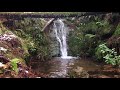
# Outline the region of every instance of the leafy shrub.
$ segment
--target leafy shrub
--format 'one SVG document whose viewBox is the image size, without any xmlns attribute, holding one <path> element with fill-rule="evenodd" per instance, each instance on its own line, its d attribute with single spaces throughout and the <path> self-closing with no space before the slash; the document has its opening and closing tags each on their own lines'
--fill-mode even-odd
<svg viewBox="0 0 120 90">
<path fill-rule="evenodd" d="M 83 35 L 83 34 L 79 32 L 80 33 L 76 32 L 72 32 L 72 34 L 70 34 L 68 39 L 69 43 L 68 41 L 69 49 L 69 53 L 74 56 L 89 56 L 94 55 L 95 50 L 93 49 L 96 48 L 98 40 L 97 41 L 96 35 L 92 34 L 87 34 Z"/>
<path fill-rule="evenodd" d="M 18 65 L 17 64 L 21 61 L 17 58 L 15 58 L 11 60 L 11 62 L 12 70 L 16 72 L 17 74 L 18 72 Z"/>
<path fill-rule="evenodd" d="M 106 60 L 104 61 L 108 64 L 115 65 L 119 65 L 120 63 L 120 55 L 117 55 L 117 51 L 116 53 L 115 49 L 110 49 L 104 44 L 100 44 L 97 49 L 96 53 L 96 57 L 100 60 Z"/>
</svg>

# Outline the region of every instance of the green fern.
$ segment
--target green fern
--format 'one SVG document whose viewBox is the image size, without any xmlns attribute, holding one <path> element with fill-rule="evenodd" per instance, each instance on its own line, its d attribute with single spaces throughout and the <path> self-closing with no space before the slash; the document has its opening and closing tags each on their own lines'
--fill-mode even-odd
<svg viewBox="0 0 120 90">
<path fill-rule="evenodd" d="M 17 64 L 21 61 L 17 58 L 15 58 L 11 60 L 11 62 L 12 70 L 16 72 L 18 75 L 18 65 Z"/>
<path fill-rule="evenodd" d="M 104 44 L 100 44 L 97 49 L 96 55 L 98 59 L 105 59 L 105 62 L 108 64 L 114 65 L 118 66 L 120 63 L 120 55 L 117 55 L 117 51 L 116 53 L 115 49 L 110 49 Z"/>
</svg>

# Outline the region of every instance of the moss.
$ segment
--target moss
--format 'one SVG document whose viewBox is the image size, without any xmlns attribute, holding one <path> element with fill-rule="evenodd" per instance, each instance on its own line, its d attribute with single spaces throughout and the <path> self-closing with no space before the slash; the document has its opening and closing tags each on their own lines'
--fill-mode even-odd
<svg viewBox="0 0 120 90">
<path fill-rule="evenodd" d="M 120 35 L 120 23 L 119 23 L 114 34 L 115 35 Z"/>
<path fill-rule="evenodd" d="M 10 60 L 16 57 L 15 55 L 14 55 L 10 52 L 7 53 L 3 55 Z"/>
<path fill-rule="evenodd" d="M 0 36 L 2 33 L 2 31 L 0 27 Z"/>
<path fill-rule="evenodd" d="M 23 52 L 28 54 L 27 42 L 26 41 L 21 39 L 22 38 L 19 38 L 21 42 L 21 46 L 23 46 L 21 48 L 25 51 Z"/>
</svg>

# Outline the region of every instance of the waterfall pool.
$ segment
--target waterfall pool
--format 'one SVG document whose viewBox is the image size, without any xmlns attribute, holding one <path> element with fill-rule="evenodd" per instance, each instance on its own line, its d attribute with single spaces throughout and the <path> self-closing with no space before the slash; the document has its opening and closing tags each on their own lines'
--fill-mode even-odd
<svg viewBox="0 0 120 90">
<path fill-rule="evenodd" d="M 48 61 L 37 63 L 32 65 L 33 70 L 36 72 L 40 72 L 45 74 L 48 75 L 48 78 L 67 78 L 68 76 L 68 72 L 72 70 L 73 69 L 77 68 L 78 67 L 82 67 L 84 70 L 89 71 L 93 71 L 97 70 L 101 68 L 102 67 L 91 60 L 93 59 L 85 59 L 73 57 L 69 57 L 70 59 L 67 58 L 66 60 L 64 57 L 64 59 L 60 57 L 56 57 Z"/>
</svg>

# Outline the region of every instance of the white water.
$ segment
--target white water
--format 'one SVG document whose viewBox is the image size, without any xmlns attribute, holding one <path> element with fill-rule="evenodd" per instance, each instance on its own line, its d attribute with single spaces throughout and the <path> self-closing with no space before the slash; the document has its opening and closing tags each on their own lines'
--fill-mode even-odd
<svg viewBox="0 0 120 90">
<path fill-rule="evenodd" d="M 69 56 L 68 57 L 67 48 L 66 35 L 67 34 L 65 26 L 62 20 L 61 19 L 57 19 L 59 20 L 54 21 L 54 24 L 53 29 L 55 30 L 55 34 L 58 41 L 60 45 L 61 58 L 67 59 L 71 59 L 73 57 Z"/>
</svg>

